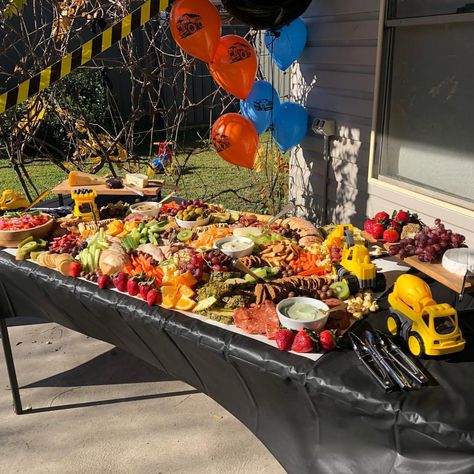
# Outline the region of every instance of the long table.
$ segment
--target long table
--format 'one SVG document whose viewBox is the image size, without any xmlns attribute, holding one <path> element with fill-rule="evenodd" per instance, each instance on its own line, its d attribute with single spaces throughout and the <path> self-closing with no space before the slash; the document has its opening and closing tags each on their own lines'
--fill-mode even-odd
<svg viewBox="0 0 474 474">
<path fill-rule="evenodd" d="M 65 277 L 29 262 L 16 262 L 11 255 L 0 251 L 0 316 L 3 344 L 14 394 L 18 387 L 4 318 L 34 315 L 120 347 L 176 378 L 183 380 L 214 399 L 244 423 L 266 446 L 289 473 L 389 473 L 393 472 L 474 473 L 474 310 L 466 311 L 460 317 L 468 348 L 463 352 L 441 360 L 427 360 L 422 362 L 433 378 L 432 384 L 418 391 L 386 393 L 376 386 L 352 352 L 347 350 L 328 353 L 316 361 L 290 353 L 281 352 L 268 344 L 182 314 L 159 307 L 149 308 L 145 303 L 113 291 L 97 291 L 95 284 Z M 366 324 L 383 329 L 387 309 L 383 309 L 353 328 L 362 331 Z"/>
</svg>

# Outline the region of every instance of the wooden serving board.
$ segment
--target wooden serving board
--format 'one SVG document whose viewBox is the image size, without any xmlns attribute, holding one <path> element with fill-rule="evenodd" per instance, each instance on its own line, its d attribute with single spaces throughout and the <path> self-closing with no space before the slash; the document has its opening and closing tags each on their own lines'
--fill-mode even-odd
<svg viewBox="0 0 474 474">
<path fill-rule="evenodd" d="M 459 294 L 462 293 L 463 277 L 448 271 L 443 267 L 441 263 L 434 263 L 420 262 L 416 256 L 400 259 L 400 260 L 423 273 Z M 386 243 L 380 240 L 374 239 L 371 235 L 364 231 L 360 235 L 368 242 L 381 247 L 387 250 L 392 244 Z M 467 278 L 464 289 L 466 292 L 470 292 L 474 291 L 474 278 Z"/>
<path fill-rule="evenodd" d="M 94 189 L 98 195 L 128 196 L 133 195 L 137 195 L 133 191 L 125 188 L 117 189 L 110 189 L 105 184 L 93 185 L 70 186 L 67 179 L 52 189 L 53 194 L 64 195 L 70 195 L 73 190 L 78 189 L 87 188 Z M 147 188 L 135 188 L 139 191 L 143 192 L 145 196 L 152 197 L 156 196 L 161 189 L 177 189 L 177 187 L 172 185 L 166 185 L 162 182 L 156 182 L 156 185 L 145 187 Z"/>
</svg>

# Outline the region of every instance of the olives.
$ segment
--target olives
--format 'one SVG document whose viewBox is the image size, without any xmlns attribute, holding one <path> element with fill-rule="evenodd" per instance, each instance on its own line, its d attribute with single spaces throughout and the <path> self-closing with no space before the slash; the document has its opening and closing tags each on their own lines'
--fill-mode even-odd
<svg viewBox="0 0 474 474">
<path fill-rule="evenodd" d="M 177 212 L 176 217 L 181 220 L 186 221 L 194 221 L 206 218 L 208 214 L 207 205 L 199 203 L 197 204 L 190 204 L 186 206 L 182 206 L 182 208 Z"/>
</svg>

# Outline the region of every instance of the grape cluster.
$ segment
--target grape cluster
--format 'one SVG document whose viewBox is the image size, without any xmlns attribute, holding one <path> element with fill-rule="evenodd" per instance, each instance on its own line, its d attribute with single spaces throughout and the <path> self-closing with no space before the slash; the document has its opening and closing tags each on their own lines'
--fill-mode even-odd
<svg viewBox="0 0 474 474">
<path fill-rule="evenodd" d="M 220 272 L 225 272 L 229 271 L 232 259 L 220 251 L 218 250 L 212 250 L 205 254 L 204 260 L 211 271 Z"/>
<path fill-rule="evenodd" d="M 49 248 L 49 252 L 55 254 L 69 254 L 76 258 L 80 251 L 87 247 L 87 242 L 83 241 L 80 237 L 74 234 L 67 234 L 63 236 L 55 238 L 51 241 Z"/>
<path fill-rule="evenodd" d="M 191 249 L 184 255 L 180 255 L 178 263 L 178 269 L 181 274 L 189 272 L 198 279 L 202 277 L 205 269 L 205 261 L 202 255 L 197 253 L 195 249 Z"/>
<path fill-rule="evenodd" d="M 464 245 L 465 237 L 459 234 L 445 228 L 440 219 L 435 219 L 435 227 L 426 226 L 413 238 L 402 239 L 398 244 L 389 246 L 389 255 L 397 255 L 401 258 L 413 256 L 417 255 L 419 262 L 432 262 L 438 259 L 449 249 L 463 247 Z"/>
<path fill-rule="evenodd" d="M 342 251 L 338 246 L 334 245 L 332 245 L 330 249 L 330 251 L 331 263 L 335 265 L 340 264 L 340 263 L 342 259 Z"/>
</svg>

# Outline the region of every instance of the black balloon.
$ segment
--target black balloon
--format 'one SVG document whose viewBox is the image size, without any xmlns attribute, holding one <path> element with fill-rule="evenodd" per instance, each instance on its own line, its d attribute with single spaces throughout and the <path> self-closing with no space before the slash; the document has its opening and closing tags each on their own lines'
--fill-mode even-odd
<svg viewBox="0 0 474 474">
<path fill-rule="evenodd" d="M 257 29 L 274 29 L 285 24 L 290 22 L 304 13 L 310 4 L 312 0 L 222 0 L 223 5 L 230 14 L 247 25 Z"/>
</svg>

